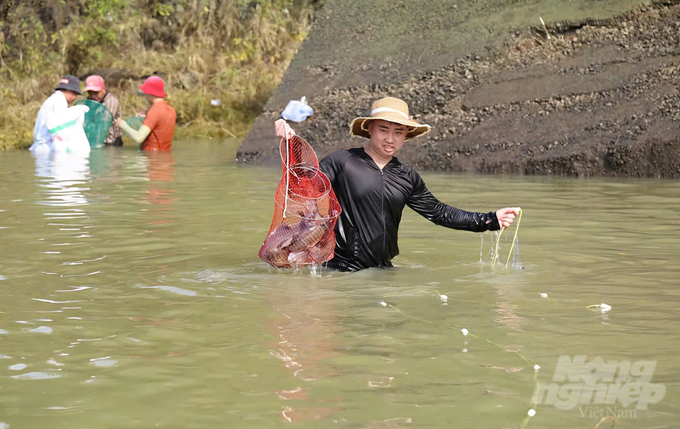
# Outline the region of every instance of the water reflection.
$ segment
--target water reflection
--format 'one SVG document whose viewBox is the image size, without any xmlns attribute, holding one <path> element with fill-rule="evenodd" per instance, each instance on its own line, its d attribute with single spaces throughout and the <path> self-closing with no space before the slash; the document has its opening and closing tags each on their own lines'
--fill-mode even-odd
<svg viewBox="0 0 680 429">
<path fill-rule="evenodd" d="M 104 149 L 91 152 L 90 157 L 57 152 L 35 157 L 36 207 L 44 207 L 34 225 L 38 234 L 39 254 L 52 256 L 51 260 L 31 258 L 39 269 L 40 283 L 45 285 L 32 300 L 39 303 L 31 313 L 52 313 L 53 319 L 36 318 L 19 321 L 28 325 L 22 332 L 35 337 L 42 335 L 52 347 L 48 353 L 39 353 L 42 357 L 31 366 L 56 366 L 64 373 L 80 372 L 69 356 L 86 354 L 89 366 L 99 368 L 116 367 L 120 359 L 102 358 L 100 353 L 90 354 L 87 349 L 98 349 L 88 344 L 111 341 L 119 335 L 117 331 L 106 329 L 108 335 L 87 334 L 93 328 L 88 314 L 100 311 L 102 307 L 91 298 L 109 294 L 106 284 L 118 283 L 124 278 L 128 269 L 119 263 L 129 254 L 126 243 L 139 234 L 129 227 L 136 228 L 140 216 L 149 224 L 167 223 L 174 220 L 172 204 L 177 200 L 174 194 L 174 159 L 171 154 L 141 154 L 134 151 L 108 150 Z M 12 377 L 17 380 L 31 380 L 53 378 L 55 371 L 34 371 Z M 126 207 L 121 213 L 125 216 L 132 216 L 132 221 L 114 215 L 119 207 Z M 151 239 L 138 239 L 137 243 L 158 247 Z M 64 359 L 63 363 L 56 361 L 57 355 Z M 94 375 L 85 382 L 96 381 Z M 65 300 L 65 293 L 74 299 Z M 170 230 L 166 228 L 162 231 L 164 236 Z M 146 257 L 155 256 L 152 250 Z"/>
<path fill-rule="evenodd" d="M 501 276 L 500 278 L 492 278 L 491 285 L 496 293 L 496 305 L 495 309 L 496 315 L 495 322 L 501 327 L 513 330 L 521 331 L 523 325 L 526 321 L 525 318 L 517 314 L 519 310 L 520 303 L 524 296 L 522 289 L 525 280 L 521 278 L 521 273 L 510 273 Z"/>
<path fill-rule="evenodd" d="M 36 168 L 35 175 L 42 179 L 40 183 L 46 199 L 37 201 L 37 203 L 51 206 L 64 207 L 87 205 L 88 201 L 83 193 L 88 191 L 90 187 L 82 187 L 87 184 L 90 172 L 88 157 L 77 154 L 51 152 L 47 154 L 35 154 L 35 161 Z"/>
<path fill-rule="evenodd" d="M 125 159 L 121 148 L 115 147 L 104 147 L 90 152 L 89 163 L 92 177 L 97 179 L 99 181 L 108 182 L 118 180 L 124 175 Z"/>
<path fill-rule="evenodd" d="M 147 185 L 144 200 L 152 204 L 170 204 L 177 201 L 172 183 L 175 176 L 175 162 L 173 153 L 169 152 L 149 152 L 144 154 L 147 159 L 147 173 L 150 181 Z M 162 209 L 155 213 L 167 215 L 168 209 Z M 170 220 L 158 220 L 153 223 L 164 223 Z"/>
<path fill-rule="evenodd" d="M 296 381 L 288 389 L 276 391 L 277 396 L 286 401 L 304 401 L 314 406 L 286 405 L 282 413 L 283 418 L 289 422 L 296 422 L 326 418 L 342 408 L 335 406 L 329 406 L 329 402 L 341 402 L 340 398 L 333 400 L 326 400 L 321 404 L 309 397 L 309 383 L 332 376 L 333 372 L 323 361 L 337 356 L 337 333 L 341 330 L 336 324 L 336 311 L 330 298 L 315 287 L 319 283 L 305 274 L 297 274 L 297 282 L 277 285 L 269 296 L 271 304 L 280 317 L 272 321 L 269 329 L 273 336 L 277 338 L 277 342 L 269 351 L 272 356 L 278 358 Z"/>
</svg>

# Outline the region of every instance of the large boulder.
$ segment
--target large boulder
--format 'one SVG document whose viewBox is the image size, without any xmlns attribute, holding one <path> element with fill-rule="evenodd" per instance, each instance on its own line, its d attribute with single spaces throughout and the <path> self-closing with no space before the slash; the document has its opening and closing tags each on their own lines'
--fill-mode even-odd
<svg viewBox="0 0 680 429">
<path fill-rule="evenodd" d="M 317 21 L 286 73 L 283 80 L 241 146 L 237 156 L 240 162 L 270 163 L 278 161 L 278 144 L 272 125 L 289 100 L 306 96 L 316 113 L 305 122 L 291 125 L 312 144 L 320 157 L 332 151 L 362 144 L 362 139 L 349 137 L 348 125 L 354 117 L 368 114 L 372 100 L 388 95 L 404 98 L 417 118 L 433 126 L 433 132 L 405 145 L 399 158 L 419 168 L 492 173 L 509 172 L 586 175 L 623 175 L 675 177 L 680 175 L 679 149 L 680 104 L 676 89 L 680 81 L 680 8 L 677 0 L 650 6 L 638 6 L 643 1 L 577 0 L 556 3 L 545 0 L 525 1 L 445 2 L 434 0 L 369 1 L 331 0 L 317 14 Z"/>
</svg>

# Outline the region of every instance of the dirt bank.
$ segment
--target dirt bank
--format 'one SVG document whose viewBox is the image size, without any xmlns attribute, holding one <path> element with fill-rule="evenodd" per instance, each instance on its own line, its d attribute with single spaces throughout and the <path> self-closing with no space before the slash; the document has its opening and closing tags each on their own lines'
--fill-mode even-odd
<svg viewBox="0 0 680 429">
<path fill-rule="evenodd" d="M 348 124 L 355 116 L 367 114 L 373 100 L 390 94 L 407 100 L 418 119 L 434 126 L 433 132 L 404 146 L 399 159 L 422 169 L 507 173 L 591 175 L 680 178 L 680 0 L 649 5 L 617 4 L 636 8 L 624 13 L 610 9 L 592 11 L 580 4 L 574 11 L 563 11 L 566 20 L 548 19 L 549 40 L 542 27 L 512 27 L 529 16 L 536 21 L 542 2 L 505 1 L 505 6 L 491 7 L 485 17 L 491 25 L 464 26 L 486 8 L 484 2 L 470 2 L 478 7 L 449 20 L 456 10 L 436 10 L 434 15 L 441 16 L 434 30 L 414 30 L 407 37 L 418 40 L 382 56 L 357 58 L 354 51 L 365 53 L 375 37 L 362 26 L 343 32 L 321 19 L 313 29 L 284 78 L 282 85 L 267 105 L 238 152 L 240 162 L 270 162 L 278 158 L 272 124 L 288 99 L 307 96 L 316 113 L 311 119 L 293 127 L 314 146 L 320 157 L 336 149 L 360 145 L 362 140 L 348 137 Z M 457 44 L 441 41 L 450 23 L 458 23 L 468 34 Z M 411 12 L 431 21 L 433 12 Z M 385 47 L 386 34 L 381 34 L 376 46 Z M 327 16 L 339 5 L 329 0 Z M 417 2 L 401 1 L 407 10 Z M 320 57 L 311 54 L 316 48 L 324 51 Z M 576 19 L 579 14 L 599 19 Z M 346 57 L 352 61 L 326 61 Z M 419 40 L 417 31 L 426 32 Z M 615 17 L 602 19 L 606 13 Z"/>
</svg>

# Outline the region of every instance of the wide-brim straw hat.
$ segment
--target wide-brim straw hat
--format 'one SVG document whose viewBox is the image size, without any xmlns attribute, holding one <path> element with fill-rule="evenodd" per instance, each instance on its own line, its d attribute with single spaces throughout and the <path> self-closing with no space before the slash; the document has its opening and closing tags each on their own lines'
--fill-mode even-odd
<svg viewBox="0 0 680 429">
<path fill-rule="evenodd" d="M 381 120 L 401 124 L 411 128 L 406 137 L 407 140 L 415 138 L 425 134 L 431 130 L 430 125 L 416 123 L 409 114 L 408 104 L 400 99 L 391 97 L 387 97 L 376 101 L 373 103 L 370 117 L 359 117 L 353 120 L 350 125 L 350 135 L 371 138 L 367 128 L 372 120 Z"/>
</svg>

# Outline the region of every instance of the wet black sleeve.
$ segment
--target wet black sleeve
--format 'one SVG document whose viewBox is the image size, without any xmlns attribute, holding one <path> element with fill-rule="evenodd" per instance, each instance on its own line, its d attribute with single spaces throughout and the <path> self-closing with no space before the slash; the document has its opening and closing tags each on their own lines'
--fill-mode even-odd
<svg viewBox="0 0 680 429">
<path fill-rule="evenodd" d="M 345 164 L 351 155 L 350 151 L 344 150 L 338 150 L 328 155 L 319 162 L 319 168 L 328 178 L 331 184 L 334 184 L 339 175 L 342 175 Z"/>
<path fill-rule="evenodd" d="M 326 157 L 319 162 L 319 167 L 322 172 L 327 176 L 332 186 L 334 182 L 337 174 L 336 162 L 335 164 L 332 154 Z"/>
<path fill-rule="evenodd" d="M 434 197 L 426 187 L 424 181 L 416 172 L 412 170 L 411 174 L 414 186 L 412 194 L 407 201 L 407 205 L 419 214 L 435 224 L 458 230 L 463 230 L 475 232 L 483 232 L 489 230 L 495 231 L 500 229 L 500 227 L 495 212 L 483 213 L 465 211 L 445 204 Z"/>
</svg>

